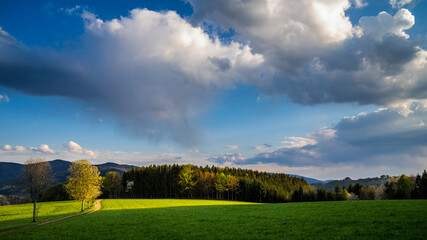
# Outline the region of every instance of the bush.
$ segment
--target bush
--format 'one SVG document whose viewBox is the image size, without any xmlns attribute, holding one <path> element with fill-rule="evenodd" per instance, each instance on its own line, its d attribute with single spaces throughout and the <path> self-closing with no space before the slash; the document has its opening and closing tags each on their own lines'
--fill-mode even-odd
<svg viewBox="0 0 427 240">
<path fill-rule="evenodd" d="M 361 189 L 359 197 L 362 200 L 375 200 L 376 194 L 376 187 L 374 186 L 370 186 L 366 187 L 365 189 L 365 187 Z"/>
<path fill-rule="evenodd" d="M 69 200 L 71 199 L 69 195 L 66 191 L 64 186 L 66 185 L 64 183 L 60 183 L 50 187 L 43 192 L 42 191 L 41 197 L 39 201 L 43 202 L 48 201 L 62 201 Z"/>
</svg>

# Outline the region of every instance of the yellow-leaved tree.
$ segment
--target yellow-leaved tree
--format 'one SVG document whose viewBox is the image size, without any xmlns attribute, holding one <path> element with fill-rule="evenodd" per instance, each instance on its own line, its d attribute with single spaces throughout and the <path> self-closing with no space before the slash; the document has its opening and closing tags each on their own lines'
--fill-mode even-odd
<svg viewBox="0 0 427 240">
<path fill-rule="evenodd" d="M 67 191 L 73 199 L 78 200 L 82 202 L 81 210 L 84 211 L 84 202 L 87 201 L 89 202 L 97 197 L 101 194 L 100 190 L 102 181 L 100 174 L 97 167 L 91 165 L 90 161 L 84 160 L 77 160 L 72 163 L 69 170 L 71 175 L 65 187 Z"/>
</svg>

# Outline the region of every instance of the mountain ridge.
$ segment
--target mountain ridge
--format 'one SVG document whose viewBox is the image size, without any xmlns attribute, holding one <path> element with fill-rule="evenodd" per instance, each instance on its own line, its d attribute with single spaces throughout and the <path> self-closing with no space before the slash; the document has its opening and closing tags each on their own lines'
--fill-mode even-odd
<svg viewBox="0 0 427 240">
<path fill-rule="evenodd" d="M 22 182 L 24 164 L 8 162 L 0 162 L 0 195 L 15 195 L 20 196 L 24 195 L 23 189 L 23 180 Z M 72 162 L 60 159 L 56 159 L 54 160 L 48 161 L 50 165 L 51 169 L 52 177 L 52 185 L 63 182 L 66 182 L 69 175 L 68 171 L 70 166 Z M 114 162 L 108 162 L 106 163 L 98 164 L 94 164 L 94 166 L 98 167 L 101 176 L 105 176 L 109 171 L 115 171 L 122 175 L 124 172 L 138 166 L 131 165 L 112 163 Z"/>
</svg>

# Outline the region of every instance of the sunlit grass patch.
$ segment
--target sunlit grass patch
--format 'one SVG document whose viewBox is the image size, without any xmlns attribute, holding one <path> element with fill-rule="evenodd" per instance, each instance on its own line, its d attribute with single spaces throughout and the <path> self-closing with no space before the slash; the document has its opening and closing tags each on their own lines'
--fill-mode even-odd
<svg viewBox="0 0 427 240">
<path fill-rule="evenodd" d="M 14 205 L 8 206 L 4 206 L 0 207 L 0 231 L 13 227 L 16 227 L 29 224 L 32 224 L 33 204 L 29 203 L 27 204 Z M 60 201 L 56 202 L 43 202 L 37 203 L 38 215 L 38 223 L 50 220 L 69 215 L 75 214 L 80 212 L 81 203 L 77 201 Z"/>
<path fill-rule="evenodd" d="M 118 210 L 133 209 L 156 208 L 181 207 L 190 206 L 198 206 L 221 205 L 252 205 L 257 203 L 242 202 L 234 201 L 205 200 L 181 199 L 123 199 L 115 200 L 111 199 L 107 199 L 102 201 L 102 210 Z"/>
</svg>

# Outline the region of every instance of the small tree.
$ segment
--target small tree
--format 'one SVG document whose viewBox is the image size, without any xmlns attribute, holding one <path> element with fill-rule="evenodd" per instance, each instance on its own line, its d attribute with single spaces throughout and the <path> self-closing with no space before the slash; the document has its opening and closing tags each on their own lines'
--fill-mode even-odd
<svg viewBox="0 0 427 240">
<path fill-rule="evenodd" d="M 39 198 L 40 194 L 48 185 L 50 181 L 50 164 L 41 158 L 28 158 L 24 164 L 24 171 L 26 180 L 28 184 L 28 188 L 30 195 L 30 197 L 33 203 L 33 222 L 37 222 L 37 207 L 36 205 Z"/>
<path fill-rule="evenodd" d="M 100 189 L 101 185 L 101 179 L 100 174 L 97 167 L 91 165 L 89 161 L 85 160 L 79 160 L 72 163 L 69 170 L 71 175 L 66 185 L 65 186 L 68 192 L 73 199 L 78 200 L 82 202 L 81 209 L 84 212 L 84 202 L 92 200 L 99 196 L 101 193 Z"/>
<path fill-rule="evenodd" d="M 189 194 L 190 198 L 192 198 L 192 194 L 193 190 L 197 183 L 198 182 L 195 174 L 190 164 L 184 166 L 179 174 L 179 179 L 178 183 L 182 186 L 183 190 L 183 192 Z"/>
<path fill-rule="evenodd" d="M 401 199 L 408 199 L 411 197 L 412 185 L 412 184 L 409 179 L 404 173 L 399 179 L 397 182 L 397 197 Z"/>
<path fill-rule="evenodd" d="M 223 198 L 222 193 L 226 191 L 228 191 L 228 187 L 229 183 L 227 176 L 223 173 L 221 173 L 216 175 L 215 189 L 220 193 L 220 197 L 221 199 Z"/>
</svg>

